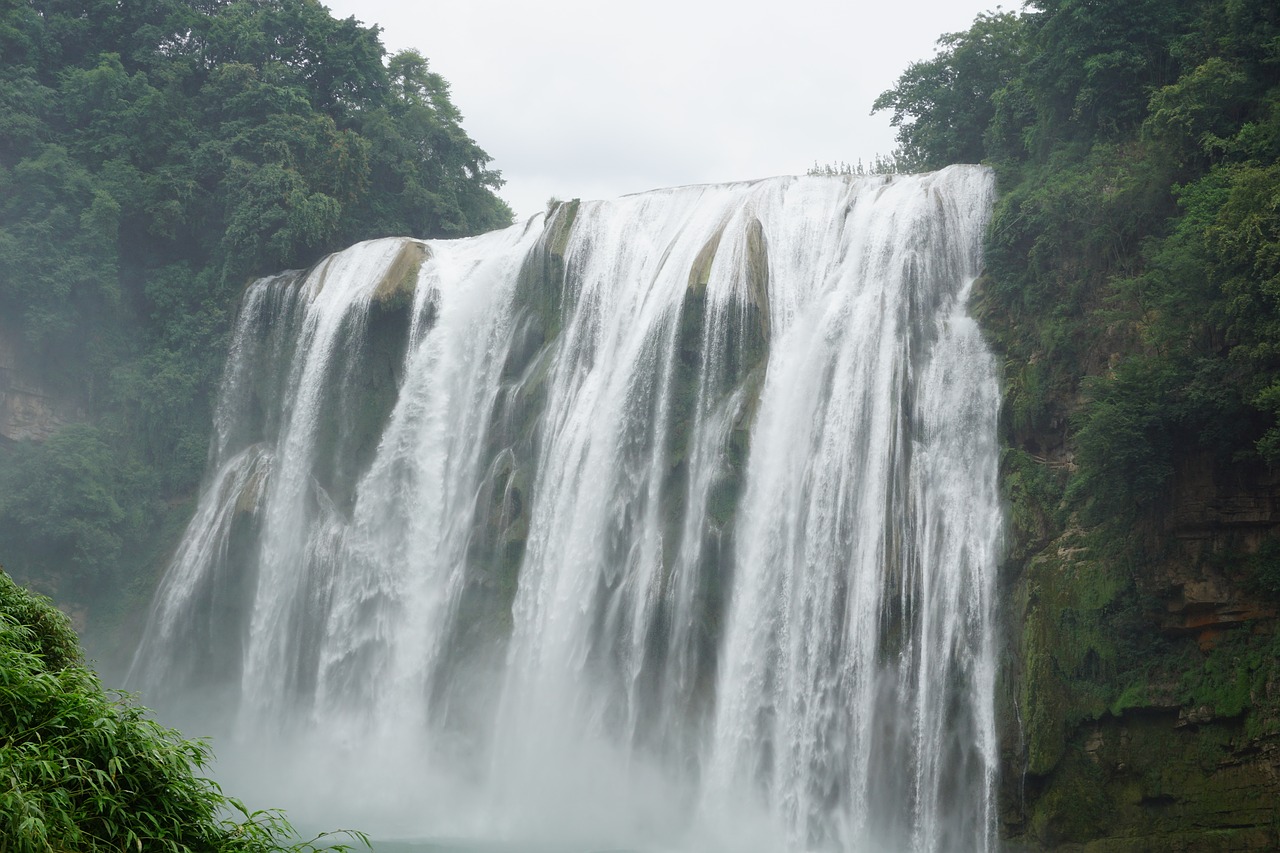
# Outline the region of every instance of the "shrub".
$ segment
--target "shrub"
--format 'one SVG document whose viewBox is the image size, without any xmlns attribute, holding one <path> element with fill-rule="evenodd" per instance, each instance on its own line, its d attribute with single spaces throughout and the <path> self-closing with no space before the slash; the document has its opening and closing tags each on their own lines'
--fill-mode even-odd
<svg viewBox="0 0 1280 853">
<path fill-rule="evenodd" d="M 283 814 L 273 811 L 251 811 L 199 773 L 212 757 L 206 743 L 186 739 L 146 717 L 146 711 L 126 696 L 108 694 L 83 660 L 70 622 L 45 599 L 25 591 L 0 570 L 0 853 L 41 853 L 123 851 L 183 853 L 255 853 L 320 850 L 325 836 L 299 842 Z M 360 833 L 345 833 L 346 838 L 368 843 Z"/>
</svg>

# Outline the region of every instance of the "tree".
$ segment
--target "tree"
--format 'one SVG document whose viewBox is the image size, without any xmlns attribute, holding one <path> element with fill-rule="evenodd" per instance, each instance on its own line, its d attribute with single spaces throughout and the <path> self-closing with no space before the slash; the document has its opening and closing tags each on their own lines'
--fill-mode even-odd
<svg viewBox="0 0 1280 853">
<path fill-rule="evenodd" d="M 970 30 L 943 35 L 937 43 L 942 48 L 933 60 L 911 63 L 893 88 L 878 96 L 871 111 L 892 110 L 891 124 L 898 129 L 898 163 L 909 170 L 935 169 L 953 163 L 978 163 L 987 156 L 983 138 L 995 115 L 997 95 L 1022 71 L 1025 50 L 1026 24 L 1024 17 L 1008 12 L 979 14 Z"/>
<path fill-rule="evenodd" d="M 134 524 L 133 513 L 176 514 L 200 475 L 231 314 L 247 280 L 285 268 L 301 268 L 350 243 L 378 236 L 459 237 L 510 224 L 512 212 L 494 193 L 503 183 L 488 156 L 464 131 L 446 81 L 413 51 L 388 58 L 376 28 L 334 18 L 318 0 L 0 0 L 0 334 L 21 341 L 18 356 L 39 386 L 70 396 L 90 422 L 40 448 L 0 445 L 0 480 L 17 484 L 0 502 L 0 542 L 20 543 L 23 574 L 63 576 L 66 594 L 82 597 L 123 565 L 142 574 L 164 549 L 161 518 Z M 90 495 L 70 485 L 79 476 L 102 487 Z"/>
<path fill-rule="evenodd" d="M 447 81 L 429 69 L 427 60 L 415 51 L 403 51 L 391 58 L 388 69 L 390 97 L 384 108 L 370 113 L 363 121 L 362 130 L 371 143 L 371 185 L 365 206 L 356 215 L 369 218 L 385 234 L 408 233 L 431 237 L 451 237 L 496 228 L 511 221 L 511 210 L 492 194 L 504 184 L 499 173 L 488 168 L 490 157 L 461 128 L 462 115 L 450 101 Z"/>
</svg>

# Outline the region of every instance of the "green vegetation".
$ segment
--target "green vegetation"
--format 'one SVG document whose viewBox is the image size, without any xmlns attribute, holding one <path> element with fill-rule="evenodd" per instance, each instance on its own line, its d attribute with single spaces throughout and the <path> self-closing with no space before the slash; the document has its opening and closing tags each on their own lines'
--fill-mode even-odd
<svg viewBox="0 0 1280 853">
<path fill-rule="evenodd" d="M 970 31 L 946 35 L 934 60 L 913 64 L 874 107 L 891 111 L 899 133 L 898 161 L 920 170 L 980 160 L 996 168 L 1001 193 L 988 243 L 988 267 L 979 307 L 1010 365 L 1012 415 L 1023 429 L 1044 424 L 1084 399 L 1070 429 L 1078 466 L 1069 491 L 1076 507 L 1126 524 L 1164 492 L 1177 456 L 1200 450 L 1234 464 L 1273 464 L 1280 459 L 1280 84 L 1280 11 L 1264 0 L 1157 0 L 1120 4 L 1042 0 L 1023 13 L 980 14 Z"/>
<path fill-rule="evenodd" d="M 211 758 L 207 748 L 158 725 L 126 697 L 108 695 L 82 659 L 77 639 L 66 617 L 46 600 L 20 588 L 0 569 L 0 849 L 8 853 L 113 852 L 129 850 L 175 853 L 312 853 L 324 849 L 349 849 L 333 840 L 367 841 L 358 832 L 298 841 L 286 819 L 278 812 L 250 811 L 199 774 Z"/>
<path fill-rule="evenodd" d="M 846 162 L 820 164 L 816 162 L 805 173 L 810 176 L 861 176 L 895 174 L 905 170 L 895 154 L 885 155 L 876 154 L 870 164 L 866 165 L 859 159 L 854 165 Z"/>
<path fill-rule="evenodd" d="M 1076 842 L 1088 849 L 1273 849 L 1279 838 L 1274 782 L 1253 755 L 1273 749 L 1280 725 L 1275 608 L 1280 581 L 1280 537 L 1269 513 L 1233 509 L 1270 505 L 1280 456 L 1280 7 L 1269 0 L 1032 0 L 1023 11 L 980 15 L 969 30 L 945 35 L 934 58 L 913 64 L 876 102 L 898 129 L 897 163 L 915 170 L 980 160 L 994 168 L 1000 192 L 986 246 L 987 267 L 974 306 L 1005 364 L 1003 481 L 1013 536 L 1005 576 L 1011 603 L 1005 738 L 1012 743 L 1006 775 L 1023 781 L 1005 802 L 1006 833 L 1043 847 Z"/>
<path fill-rule="evenodd" d="M 507 225 L 512 212 L 493 192 L 503 183 L 483 150 L 464 133 L 446 81 L 412 50 L 387 57 L 376 29 L 333 17 L 317 0 L 137 0 L 32 1 L 0 3 L 0 339 L 18 354 L 14 372 L 79 412 L 83 421 L 43 445 L 0 445 L 0 535 L 10 567 L 22 578 L 39 578 L 65 602 L 98 602 L 123 593 L 142 574 L 155 573 L 204 466 L 214 392 L 224 357 L 229 319 L 246 281 L 260 274 L 310 265 L 327 252 L 377 236 L 455 237 Z"/>
</svg>

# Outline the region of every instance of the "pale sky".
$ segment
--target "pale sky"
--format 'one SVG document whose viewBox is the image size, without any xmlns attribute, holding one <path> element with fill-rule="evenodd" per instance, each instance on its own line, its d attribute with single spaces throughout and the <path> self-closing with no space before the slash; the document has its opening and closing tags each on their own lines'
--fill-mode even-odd
<svg viewBox="0 0 1280 853">
<path fill-rule="evenodd" d="M 490 155 L 507 182 L 500 193 L 522 220 L 543 209 L 548 198 L 606 198 L 661 187 L 803 173 L 815 163 L 864 162 L 895 147 L 888 112 L 868 115 L 877 95 L 891 86 L 910 62 L 931 57 L 939 35 L 968 28 L 977 14 L 997 7 L 987 0 L 901 0 L 872 4 L 810 0 L 646 0 L 642 4 L 577 0 L 322 0 L 336 16 L 379 25 L 388 51 L 416 48 L 451 85 L 452 102 L 464 113 L 463 128 Z"/>
</svg>

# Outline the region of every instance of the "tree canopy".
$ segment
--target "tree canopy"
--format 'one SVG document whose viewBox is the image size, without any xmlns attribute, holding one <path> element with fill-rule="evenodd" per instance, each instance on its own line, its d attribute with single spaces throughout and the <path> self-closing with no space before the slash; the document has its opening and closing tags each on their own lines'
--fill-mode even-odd
<svg viewBox="0 0 1280 853">
<path fill-rule="evenodd" d="M 17 342 L 24 374 L 75 402 L 88 421 L 42 448 L 0 447 L 0 534 L 10 566 L 24 577 L 68 571 L 110 586 L 123 562 L 145 560 L 166 515 L 196 486 L 204 463 L 212 395 L 221 369 L 230 314 L 247 280 L 260 274 L 310 265 L 322 255 L 360 240 L 382 236 L 459 237 L 508 225 L 512 212 L 494 192 L 503 184 L 484 150 L 466 134 L 446 81 L 415 51 L 387 55 L 376 28 L 334 18 L 317 0 L 6 0 L 0 3 L 0 338 Z M 73 470 L 93 486 L 68 486 Z"/>
<path fill-rule="evenodd" d="M 924 170 L 964 161 L 990 163 L 997 172 L 1001 192 L 989 240 L 982 306 L 1011 364 L 1008 392 L 1015 422 L 1028 427 L 1064 416 L 1065 401 L 1083 393 L 1083 406 L 1071 422 L 1079 468 L 1073 494 L 1100 517 L 1131 519 L 1134 509 L 1153 504 L 1167 487 L 1177 457 L 1204 451 L 1237 466 L 1280 464 L 1280 7 L 1266 0 L 1144 0 L 1124 3 L 1036 0 L 1022 12 L 980 15 L 969 30 L 943 36 L 934 59 L 913 64 L 875 103 L 897 126 L 901 160 Z"/>
</svg>

